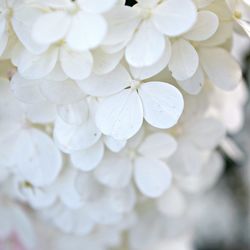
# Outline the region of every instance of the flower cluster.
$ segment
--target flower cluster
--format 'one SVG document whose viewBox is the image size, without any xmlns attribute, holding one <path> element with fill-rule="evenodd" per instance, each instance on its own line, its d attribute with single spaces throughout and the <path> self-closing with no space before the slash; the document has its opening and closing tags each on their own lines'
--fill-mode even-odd
<svg viewBox="0 0 250 250">
<path fill-rule="evenodd" d="M 70 249 L 73 243 L 75 249 L 107 249 L 125 244 L 130 249 L 159 249 L 170 229 L 177 231 L 175 220 L 189 212 L 189 194 L 205 191 L 215 183 L 223 169 L 223 160 L 217 148 L 227 146 L 226 134 L 233 127 L 239 129 L 242 123 L 242 111 L 246 98 L 240 67 L 231 54 L 234 33 L 250 36 L 250 0 L 138 0 L 134 6 L 127 6 L 123 0 L 0 0 L 0 189 L 0 218 L 5 228 L 0 227 L 0 246 L 11 239 L 19 244 L 19 249 L 34 249 L 34 227 L 46 243 L 46 230 L 54 235 L 50 245 L 40 249 Z M 178 243 L 168 240 L 169 249 L 190 249 L 190 236 L 178 236 Z"/>
</svg>

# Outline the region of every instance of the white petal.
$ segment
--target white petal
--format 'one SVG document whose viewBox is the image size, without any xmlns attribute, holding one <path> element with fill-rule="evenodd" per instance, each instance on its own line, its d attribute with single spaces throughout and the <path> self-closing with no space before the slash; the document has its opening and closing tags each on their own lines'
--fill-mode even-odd
<svg viewBox="0 0 250 250">
<path fill-rule="evenodd" d="M 89 112 L 88 105 L 86 101 L 87 100 L 82 100 L 82 101 L 70 104 L 63 105 L 59 105 L 57 108 L 58 115 L 63 119 L 66 123 L 74 125 L 79 125 L 86 121 L 88 118 Z"/>
<path fill-rule="evenodd" d="M 226 42 L 231 37 L 233 30 L 233 23 L 231 22 L 220 22 L 217 30 L 213 36 L 207 40 L 201 42 L 201 45 L 203 45 L 211 47 L 218 46 Z"/>
<path fill-rule="evenodd" d="M 221 176 L 222 173 L 224 169 L 224 161 L 220 153 L 215 152 L 209 157 L 211 158 L 207 160 L 202 167 L 202 172 L 199 173 L 193 176 L 191 176 L 187 177 L 187 175 L 180 178 L 179 181 L 181 188 L 185 191 L 193 194 L 202 193 L 207 190 L 214 186 L 215 184 Z"/>
<path fill-rule="evenodd" d="M 187 202 L 183 193 L 175 187 L 171 187 L 163 196 L 158 199 L 157 204 L 158 209 L 165 215 L 167 216 L 176 218 L 182 216 L 185 212 L 187 208 Z"/>
<path fill-rule="evenodd" d="M 145 8 L 151 8 L 155 7 L 158 3 L 160 1 L 156 0 L 137 0 L 137 3 L 139 3 L 139 6 Z"/>
<path fill-rule="evenodd" d="M 70 30 L 66 38 L 66 40 L 70 48 L 74 49 L 72 50 L 82 51 L 90 49 L 97 47 L 101 43 L 105 36 L 107 31 L 107 25 L 105 19 L 101 16 L 96 14 L 92 14 L 84 12 L 78 12 L 73 18 Z"/>
<path fill-rule="evenodd" d="M 154 198 L 161 196 L 169 187 L 171 183 L 172 175 L 167 165 L 163 162 L 162 161 L 148 158 L 141 157 L 141 158 L 136 159 L 135 164 L 135 171 L 134 176 L 137 186 L 141 192 L 145 195 L 149 197 Z"/>
<path fill-rule="evenodd" d="M 210 81 L 220 88 L 224 90 L 231 90 L 235 88 L 240 82 L 242 77 L 241 70 L 239 65 L 227 51 L 221 48 L 209 48 L 205 49 L 205 48 L 200 50 L 200 57 L 202 65 Z"/>
<path fill-rule="evenodd" d="M 46 76 L 46 79 L 54 81 L 63 81 L 67 79 L 68 79 L 68 75 L 67 77 L 66 75 L 63 71 L 60 63 L 59 60 L 56 65 L 50 74 Z"/>
<path fill-rule="evenodd" d="M 117 6 L 107 13 L 106 18 L 109 25 L 109 27 L 107 35 L 105 38 L 104 43 L 106 45 L 112 45 L 112 47 L 115 45 L 122 43 L 122 45 L 124 41 L 128 41 L 131 37 L 136 29 L 136 28 L 140 21 L 139 14 L 137 10 L 128 6 Z"/>
<path fill-rule="evenodd" d="M 117 0 L 104 0 L 106 1 L 100 0 L 78 0 L 79 3 L 82 8 L 86 11 L 94 13 L 101 13 L 105 12 L 109 10 L 116 4 Z"/>
<path fill-rule="evenodd" d="M 21 77 L 19 73 L 17 73 L 12 77 L 11 82 L 11 88 L 16 98 L 26 103 L 37 103 L 45 100 L 45 99 L 41 93 L 39 85 L 40 83 L 40 81 L 32 80 L 27 80 L 22 77 Z"/>
<path fill-rule="evenodd" d="M 178 146 L 177 150 L 173 156 L 169 159 L 169 164 L 172 168 L 173 174 L 178 177 L 188 177 L 188 176 L 196 174 L 200 172 L 204 163 L 207 159 L 207 154 L 203 151 L 199 149 L 188 139 L 189 140 L 182 140 L 178 142 Z"/>
<path fill-rule="evenodd" d="M 243 29 L 250 38 L 250 26 L 249 21 L 241 20 L 237 20 L 237 22 Z"/>
<path fill-rule="evenodd" d="M 33 123 L 39 123 L 48 125 L 48 123 L 51 123 L 55 121 L 56 115 L 56 109 L 55 105 L 50 103 L 46 100 L 44 101 L 43 101 L 36 103 L 25 105 L 25 114 L 27 119 Z"/>
<path fill-rule="evenodd" d="M 92 54 L 88 51 L 80 52 L 76 52 L 71 50 L 66 47 L 68 46 L 63 46 L 60 51 L 60 60 L 62 68 L 66 75 L 70 78 L 76 80 L 81 80 L 87 78 L 90 74 L 92 70 L 93 63 L 93 59 Z"/>
<path fill-rule="evenodd" d="M 96 123 L 99 129 L 106 135 L 112 136 L 116 139 L 121 140 L 127 139 L 135 135 L 142 125 L 143 121 L 143 113 L 142 104 L 140 99 L 136 91 L 133 91 L 129 89 L 128 90 L 124 90 L 117 94 L 107 98 L 100 103 L 97 111 L 96 118 Z"/>
<path fill-rule="evenodd" d="M 114 70 L 121 60 L 123 56 L 123 51 L 119 51 L 115 53 L 108 53 L 101 49 L 97 49 L 93 51 L 92 54 L 94 58 L 93 72 L 96 74 L 101 75 L 106 74 Z"/>
<path fill-rule="evenodd" d="M 61 169 L 62 165 L 62 159 L 61 155 L 59 151 L 54 144 L 50 137 L 40 131 L 35 129 L 28 130 L 30 131 L 25 131 L 19 136 L 17 144 L 15 151 L 15 155 L 20 173 L 25 179 L 35 185 L 40 186 L 50 185 L 55 180 L 59 173 Z"/>
<path fill-rule="evenodd" d="M 183 89 L 188 93 L 192 95 L 195 95 L 199 94 L 204 84 L 205 79 L 203 71 L 200 66 L 199 66 L 195 74 L 190 78 L 186 80 L 182 81 L 177 81 L 177 82 L 180 86 Z"/>
<path fill-rule="evenodd" d="M 44 77 L 50 73 L 54 68 L 56 64 L 58 57 L 58 49 L 52 47 L 40 55 L 35 55 L 27 51 L 24 51 L 21 56 L 20 59 L 18 66 L 18 70 L 21 75 L 25 78 L 30 79 L 40 79 Z"/>
<path fill-rule="evenodd" d="M 91 204 L 91 206 L 89 209 L 91 218 L 98 224 L 105 225 L 116 225 L 121 221 L 122 215 L 116 212 L 111 209 L 111 205 L 109 203 L 106 199 L 103 199 L 103 200 L 95 202 L 94 204 Z M 89 248 L 92 249 L 92 247 Z"/>
<path fill-rule="evenodd" d="M 139 68 L 135 68 L 137 67 L 130 66 L 130 71 L 134 79 L 138 79 L 143 80 L 154 76 L 160 72 L 168 65 L 171 55 L 171 44 L 169 39 L 167 38 L 165 38 L 166 43 L 165 48 L 165 50 L 161 58 L 154 64 L 150 66 Z"/>
<path fill-rule="evenodd" d="M 79 172 L 78 172 L 75 183 L 75 186 L 83 201 L 84 202 L 88 203 L 92 201 L 95 201 L 100 200 L 100 199 L 103 195 L 103 191 L 104 187 L 97 181 L 92 173 L 90 173 L 81 171 Z"/>
<path fill-rule="evenodd" d="M 169 63 L 169 68 L 172 73 L 173 77 L 177 80 L 181 81 L 186 80 L 192 77 L 196 72 L 199 65 L 199 57 L 194 47 L 187 41 L 183 39 L 180 39 L 175 42 L 174 43 L 172 47 L 172 56 Z"/>
<path fill-rule="evenodd" d="M 138 150 L 138 152 L 146 157 L 147 157 L 155 159 L 165 159 L 167 158 L 174 153 L 177 147 L 177 143 L 175 139 L 171 136 L 165 133 L 154 133 L 145 138 Z"/>
<path fill-rule="evenodd" d="M 127 186 L 131 178 L 132 172 L 132 168 L 131 161 L 127 158 L 125 158 L 115 154 L 107 153 L 101 163 L 95 171 L 95 175 L 98 181 L 104 185 L 113 188 L 122 188 Z"/>
<path fill-rule="evenodd" d="M 87 149 L 79 151 L 73 152 L 71 155 L 71 160 L 74 166 L 79 169 L 83 171 L 90 171 L 96 168 L 97 166 L 101 161 L 103 157 L 104 153 L 104 147 L 102 141 L 100 141 L 93 146 Z"/>
<path fill-rule="evenodd" d="M 177 88 L 167 83 L 159 82 L 150 82 L 142 85 L 139 90 L 139 94 L 141 98 L 143 105 L 144 113 L 144 117 L 147 122 L 153 126 L 159 128 L 169 128 L 175 125 L 179 118 L 182 113 L 184 107 L 184 103 L 182 95 Z"/>
<path fill-rule="evenodd" d="M 60 177 L 57 184 L 57 189 L 58 195 L 63 203 L 64 204 L 68 207 L 72 209 L 76 209 L 82 207 L 83 204 L 82 203 L 81 198 L 79 194 L 76 189 L 75 184 L 76 179 L 78 172 L 71 169 L 73 168 L 67 168 L 64 172 Z"/>
<path fill-rule="evenodd" d="M 153 17 L 153 21 L 157 28 L 163 33 L 169 36 L 177 36 L 189 30 L 194 24 L 196 20 L 197 16 L 197 12 L 196 8 L 194 4 L 191 0 L 167 0 L 169 1 L 164 1 L 155 9 Z"/>
<path fill-rule="evenodd" d="M 198 13 L 198 17 L 196 22 L 192 29 L 187 33 L 185 34 L 184 35 L 185 38 L 190 40 L 199 41 L 207 40 L 209 38 L 214 35 L 218 28 L 219 24 L 219 20 L 217 16 L 217 15 L 210 11 L 201 11 Z"/>
<path fill-rule="evenodd" d="M 30 31 L 32 30 L 32 26 L 39 16 L 41 16 L 42 12 L 36 8 L 34 8 L 26 4 L 22 4 L 19 8 L 14 8 L 13 18 L 11 20 L 13 28 L 15 32 L 19 39 L 28 50 L 34 53 L 39 54 L 45 51 L 48 47 L 47 45 L 42 45 L 35 42 Z"/>
<path fill-rule="evenodd" d="M 212 149 L 217 146 L 221 141 L 225 135 L 225 129 L 222 123 L 217 120 L 213 118 L 205 118 L 198 121 L 189 129 L 192 129 L 190 136 L 192 141 L 196 144 L 196 146 L 202 149 Z"/>
<path fill-rule="evenodd" d="M 165 49 L 165 41 L 164 37 L 153 25 L 150 21 L 144 21 L 139 27 L 132 40 L 127 46 L 125 53 L 126 61 L 132 66 L 136 67 L 140 67 L 151 66 L 159 60 L 163 54 Z"/>
<path fill-rule="evenodd" d="M 75 82 L 69 79 L 64 81 L 54 81 L 46 80 L 46 79 L 42 81 L 41 82 L 40 88 L 43 95 L 51 102 L 57 104 L 71 104 L 80 101 L 85 97 L 84 93 L 83 93 Z"/>
<path fill-rule="evenodd" d="M 76 151 L 88 148 L 95 144 L 99 139 L 101 135 L 100 131 L 97 129 L 92 119 L 90 119 L 85 123 L 79 126 L 74 125 L 70 125 L 66 123 L 62 120 L 58 118 L 56 121 L 54 131 L 54 137 L 58 145 L 61 149 L 63 151 L 67 153 L 69 152 Z"/>
<path fill-rule="evenodd" d="M 105 144 L 108 148 L 110 150 L 113 152 L 118 152 L 122 150 L 125 146 L 127 141 L 125 140 L 115 140 L 113 137 L 109 136 L 104 136 L 104 140 Z"/>
<path fill-rule="evenodd" d="M 131 83 L 131 78 L 129 74 L 126 69 L 122 66 L 118 65 L 113 71 L 109 73 L 102 76 L 97 75 L 93 74 L 88 78 L 84 80 L 76 82 L 78 83 L 78 84 L 84 92 L 92 96 L 108 96 L 117 93 L 122 90 L 129 86 L 130 81 Z"/>
<path fill-rule="evenodd" d="M 62 11 L 56 11 L 52 12 L 46 13 L 40 16 L 34 24 L 32 30 L 32 35 L 35 41 L 41 44 L 51 44 L 64 38 L 70 26 L 71 18 L 66 12 Z"/>
<path fill-rule="evenodd" d="M 116 190 L 113 189 L 109 192 L 108 197 L 110 204 L 111 207 L 115 212 L 120 213 L 127 213 L 131 211 L 134 206 L 136 201 L 136 197 L 135 190 L 130 186 L 129 186 L 124 189 L 120 189 Z"/>
</svg>

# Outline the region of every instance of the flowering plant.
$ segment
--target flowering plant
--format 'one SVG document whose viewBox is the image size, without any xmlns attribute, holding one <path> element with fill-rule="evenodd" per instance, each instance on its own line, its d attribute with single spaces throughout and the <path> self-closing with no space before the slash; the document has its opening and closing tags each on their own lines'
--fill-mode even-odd
<svg viewBox="0 0 250 250">
<path fill-rule="evenodd" d="M 95 250 L 126 247 L 130 249 L 159 249 L 163 243 L 171 249 L 190 249 L 191 235 L 183 235 L 183 230 L 178 229 L 173 221 L 189 214 L 191 199 L 190 194 L 200 193 L 213 186 L 223 170 L 223 159 L 217 147 L 227 150 L 228 141 L 227 134 L 237 132 L 243 123 L 242 109 L 247 99 L 239 63 L 231 55 L 234 33 L 250 36 L 250 2 L 246 0 L 138 0 L 135 5 L 129 6 L 122 0 L 1 0 L 0 5 L 0 55 L 1 60 L 0 99 L 0 225 L 0 246 L 15 238 L 22 249 L 39 249 L 35 234 L 47 244 L 40 249 L 67 249 L 71 248 Z M 177 241 L 166 239 L 170 230 L 178 232 Z M 53 236 L 53 240 L 48 239 L 48 233 Z"/>
</svg>

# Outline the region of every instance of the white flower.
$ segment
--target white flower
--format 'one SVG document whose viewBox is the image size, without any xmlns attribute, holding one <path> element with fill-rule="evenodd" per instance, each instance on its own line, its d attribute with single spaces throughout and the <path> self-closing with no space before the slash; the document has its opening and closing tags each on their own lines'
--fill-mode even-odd
<svg viewBox="0 0 250 250">
<path fill-rule="evenodd" d="M 136 78 L 132 79 L 128 72 L 122 66 L 118 66 L 114 71 L 104 76 L 99 76 L 93 75 L 83 81 L 79 81 L 78 83 L 85 93 L 94 96 L 104 97 L 98 106 L 96 117 L 96 124 L 103 134 L 113 137 L 118 140 L 122 140 L 130 138 L 138 132 L 142 125 L 144 117 L 147 122 L 153 126 L 159 128 L 169 128 L 176 124 L 182 112 L 184 104 L 181 93 L 173 86 L 167 83 L 161 82 L 143 82 L 143 78 Z M 133 76 L 136 77 L 136 71 Z"/>
<path fill-rule="evenodd" d="M 248 35 L 250 38 L 250 4 L 249 0 L 239 0 L 241 1 L 233 0 L 226 0 L 226 2 L 232 14 L 232 17 L 241 28 L 242 28 L 246 35 Z"/>
<path fill-rule="evenodd" d="M 22 108 L 22 104 L 13 98 L 10 92 L 10 86 L 8 81 L 1 81 L 0 87 L 1 87 L 0 113 L 1 121 L 0 148 L 1 146 L 0 162 L 8 166 L 14 167 L 16 173 L 35 185 L 44 186 L 51 184 L 56 178 L 61 170 L 62 160 L 61 154 L 49 136 L 42 131 L 34 127 L 26 120 L 25 113 L 25 108 Z M 47 175 L 49 171 L 50 175 Z"/>
<path fill-rule="evenodd" d="M 42 13 L 41 11 L 33 6 L 31 2 L 27 1 L 5 0 L 7 1 L 1 1 L 0 6 L 0 35 L 1 39 L 0 48 L 0 53 L 1 55 L 6 48 L 7 44 L 11 42 L 11 36 L 13 36 L 12 32 L 12 28 L 20 41 L 28 50 L 32 52 L 39 53 L 47 49 L 47 46 L 37 44 L 32 38 L 30 32 L 33 23 Z"/>
<path fill-rule="evenodd" d="M 235 90 L 228 92 L 223 91 L 217 88 L 214 88 L 211 97 L 211 103 L 210 112 L 219 120 L 223 123 L 229 133 L 234 134 L 238 133 L 243 127 L 245 119 L 244 114 L 244 107 L 248 100 L 248 94 L 245 83 L 241 82 Z"/>
<path fill-rule="evenodd" d="M 189 30 L 196 20 L 196 9 L 194 3 L 189 0 L 182 1 L 170 0 L 159 1 L 155 0 L 148 1 L 140 0 L 130 11 L 127 7 L 116 8 L 110 13 L 108 13 L 108 19 L 111 24 L 111 31 L 105 43 L 108 45 L 113 44 L 118 44 L 125 41 L 126 46 L 125 55 L 126 59 L 131 66 L 140 67 L 150 66 L 157 62 L 163 55 L 165 48 L 165 43 L 169 43 L 169 37 L 177 36 Z M 119 35 L 113 35 L 112 32 L 117 32 L 119 29 Z M 170 47 L 166 54 L 171 54 L 171 49 Z M 119 22 L 119 16 L 121 16 L 121 22 Z M 129 26 L 125 27 L 127 22 Z"/>
<path fill-rule="evenodd" d="M 12 56 L 12 60 L 13 64 L 17 66 L 19 72 L 24 78 L 32 80 L 33 78 L 34 80 L 47 77 L 50 73 L 54 74 L 54 72 L 58 73 L 72 79 L 76 80 L 80 80 L 85 78 L 89 76 L 92 71 L 98 74 L 104 74 L 109 72 L 113 70 L 121 60 L 123 54 L 122 52 L 110 53 L 106 52 L 99 48 L 91 51 L 75 51 L 68 47 L 64 42 L 60 42 L 52 45 L 45 50 L 40 53 L 36 54 L 31 52 L 20 45 L 22 44 L 18 44 L 14 47 L 15 52 Z"/>
<path fill-rule="evenodd" d="M 154 133 L 143 139 L 143 133 L 139 133 L 136 137 L 130 140 L 127 144 L 126 148 L 124 149 L 118 154 L 106 152 L 103 160 L 95 170 L 95 177 L 103 184 L 112 188 L 119 188 L 126 187 L 131 180 L 131 176 L 133 175 L 137 186 L 143 194 L 149 197 L 158 197 L 170 186 L 171 180 L 171 173 L 167 165 L 163 160 L 166 159 L 173 154 L 177 147 L 175 139 L 168 134 L 160 133 Z"/>
<path fill-rule="evenodd" d="M 35 209 L 39 209 L 46 208 L 50 207 L 59 201 L 65 206 L 70 209 L 77 209 L 83 206 L 83 201 L 76 189 L 76 184 L 75 186 L 76 179 L 78 172 L 73 169 L 71 165 L 66 165 L 63 170 L 53 184 L 49 186 L 45 187 L 38 187 L 34 186 L 30 183 L 23 179 L 17 176 L 14 181 L 15 195 L 20 199 L 27 202 Z"/>
<path fill-rule="evenodd" d="M 65 1 L 60 7 L 60 0 L 56 6 L 54 2 L 50 3 L 48 0 L 44 5 L 53 10 L 46 12 L 34 23 L 32 31 L 34 40 L 42 44 L 50 45 L 63 39 L 65 39 L 66 43 L 72 50 L 79 51 L 85 51 L 97 47 L 104 38 L 107 28 L 107 23 L 100 13 L 105 12 L 112 8 L 116 1 L 117 0 L 110 0 L 103 2 L 99 0 L 79 0 L 75 1 Z"/>
<path fill-rule="evenodd" d="M 116 153 L 123 149 L 126 145 L 126 141 L 122 140 L 116 140 L 109 136 L 104 136 L 99 139 L 97 143 L 96 143 L 92 146 L 81 150 L 75 151 L 70 154 L 72 163 L 75 167 L 83 171 L 90 171 L 96 168 L 101 162 L 104 158 L 105 146 L 111 151 Z"/>
<path fill-rule="evenodd" d="M 182 118 L 177 126 L 173 128 L 172 132 L 175 136 L 178 143 L 178 147 L 175 153 L 169 160 L 172 170 L 177 176 L 181 176 L 185 178 L 190 175 L 196 174 L 201 171 L 204 164 L 210 156 L 210 154 L 221 142 L 225 136 L 225 128 L 221 122 L 217 119 L 212 116 L 207 116 L 206 113 L 208 109 L 207 104 L 203 104 L 206 100 L 203 94 L 195 100 L 191 99 L 186 101 L 187 105 Z"/>
<path fill-rule="evenodd" d="M 172 50 L 172 55 L 169 64 L 169 68 L 173 76 L 181 87 L 189 93 L 192 94 L 198 94 L 202 88 L 207 77 L 214 84 L 224 90 L 231 90 L 237 86 L 241 80 L 241 71 L 239 65 L 225 49 L 206 44 L 206 40 L 212 39 L 219 27 L 219 21 L 217 15 L 210 11 L 204 10 L 198 12 L 198 17 L 196 23 L 191 30 L 183 35 L 173 43 Z"/>
</svg>

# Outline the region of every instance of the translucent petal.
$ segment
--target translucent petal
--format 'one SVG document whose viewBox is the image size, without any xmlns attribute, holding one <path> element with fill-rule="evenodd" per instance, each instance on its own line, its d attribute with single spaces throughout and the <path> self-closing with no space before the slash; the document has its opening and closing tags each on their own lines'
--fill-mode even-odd
<svg viewBox="0 0 250 250">
<path fill-rule="evenodd" d="M 65 105 L 75 103 L 82 100 L 85 96 L 85 94 L 83 93 L 75 82 L 69 79 L 68 79 L 64 81 L 56 81 L 46 80 L 46 79 L 42 81 L 41 82 L 40 88 L 43 95 L 51 102 L 57 104 Z"/>
<path fill-rule="evenodd" d="M 184 35 L 185 38 L 191 40 L 197 41 L 201 41 L 206 40 L 214 35 L 218 28 L 219 24 L 219 20 L 217 16 L 217 15 L 210 11 L 199 11 L 198 14 L 197 20 L 195 24 L 190 31 L 185 34 Z"/>
<path fill-rule="evenodd" d="M 133 8 L 132 8 L 128 6 L 117 6 L 107 13 L 106 18 L 109 25 L 109 27 L 107 35 L 105 38 L 104 43 L 106 45 L 113 45 L 121 43 L 130 39 L 136 29 L 136 28 L 140 21 L 139 14 L 139 12 Z"/>
<path fill-rule="evenodd" d="M 39 186 L 43 186 L 50 185 L 57 177 L 62 167 L 62 159 L 61 155 L 59 151 L 56 147 L 51 138 L 47 135 L 36 129 L 31 129 L 23 132 L 19 137 L 13 155 L 16 158 L 18 170 L 19 170 L 21 175 L 28 181 L 35 185 Z"/>
<path fill-rule="evenodd" d="M 101 43 L 105 36 L 107 31 L 107 25 L 105 19 L 101 16 L 96 14 L 92 14 L 80 11 L 73 17 L 71 27 L 69 32 L 67 35 L 66 40 L 70 48 L 77 51 L 83 51 L 97 47 Z"/>
<path fill-rule="evenodd" d="M 123 51 L 119 51 L 114 53 L 108 53 L 101 49 L 97 49 L 93 51 L 92 54 L 94 58 L 93 72 L 98 75 L 101 75 L 106 74 L 114 70 L 121 60 L 123 56 Z"/>
<path fill-rule="evenodd" d="M 192 77 L 196 72 L 198 68 L 199 64 L 199 57 L 194 47 L 187 41 L 183 39 L 180 39 L 173 43 L 172 48 L 172 56 L 169 63 L 169 68 L 172 73 L 173 77 L 177 80 L 181 81 L 186 80 Z"/>
<path fill-rule="evenodd" d="M 113 71 L 109 73 L 102 76 L 97 75 L 93 74 L 88 78 L 84 80 L 76 82 L 78 83 L 78 84 L 84 92 L 92 96 L 108 96 L 117 93 L 122 90 L 129 86 L 129 84 L 132 80 L 129 74 L 126 69 L 122 66 L 118 65 Z"/>
<path fill-rule="evenodd" d="M 182 113 L 184 107 L 184 103 L 182 95 L 177 88 L 167 83 L 159 82 L 149 82 L 142 85 L 139 90 L 139 94 L 141 98 L 143 105 L 144 113 L 144 117 L 147 122 L 153 126 L 159 128 L 169 128 L 175 125 L 180 117 Z"/>
<path fill-rule="evenodd" d="M 170 0 L 164 1 L 155 9 L 152 19 L 158 30 L 166 35 L 171 36 L 177 36 L 191 29 L 195 22 L 197 17 L 197 11 L 193 1 L 189 0 Z"/>
<path fill-rule="evenodd" d="M 108 148 L 110 150 L 113 152 L 118 152 L 122 150 L 126 145 L 127 140 L 117 140 L 110 136 L 104 136 L 104 140 L 105 144 Z"/>
<path fill-rule="evenodd" d="M 54 137 L 58 145 L 61 149 L 63 151 L 67 153 L 70 152 L 76 151 L 88 148 L 95 144 L 99 139 L 101 135 L 100 131 L 96 128 L 95 124 L 92 119 L 90 119 L 85 123 L 79 126 L 73 125 L 68 124 L 59 118 L 56 121 L 54 131 Z"/>
<path fill-rule="evenodd" d="M 137 186 L 141 192 L 145 195 L 149 197 L 154 198 L 161 196 L 169 187 L 171 183 L 172 177 L 172 175 L 167 165 L 163 162 L 162 161 L 148 158 L 141 157 L 135 160 L 135 169 L 134 176 Z"/>
<path fill-rule="evenodd" d="M 27 80 L 22 77 L 19 73 L 17 73 L 12 77 L 11 82 L 11 89 L 13 92 L 16 98 L 23 102 L 28 103 L 37 103 L 45 100 L 45 99 L 40 90 L 39 83 L 40 85 L 40 81 L 34 80 Z"/>
<path fill-rule="evenodd" d="M 99 105 L 96 116 L 96 123 L 99 129 L 105 134 L 113 137 L 118 140 L 125 140 L 135 135 L 142 125 L 143 121 L 143 110 L 141 101 L 136 91 L 132 91 L 129 89 L 124 90 L 117 94 L 107 98 L 102 101 Z"/>
<path fill-rule="evenodd" d="M 47 13 L 46 13 L 40 16 L 34 24 L 32 29 L 32 33 L 33 39 L 37 42 L 41 44 L 51 44 L 60 40 L 64 38 L 70 26 L 71 21 L 71 17 L 64 11 L 55 11 Z"/>
<path fill-rule="evenodd" d="M 138 152 L 146 157 L 157 159 L 165 159 L 167 158 L 174 153 L 177 147 L 177 143 L 175 139 L 171 136 L 165 133 L 154 133 L 146 137 L 146 138 L 139 147 Z"/>
<path fill-rule="evenodd" d="M 26 105 L 25 106 L 25 110 L 26 118 L 33 123 L 39 123 L 48 125 L 48 123 L 54 122 L 56 117 L 56 109 L 55 105 L 46 100 L 44 101 L 43 101 Z M 49 125 L 48 128 L 50 129 Z"/>
<path fill-rule="evenodd" d="M 177 82 L 181 88 L 185 90 L 188 93 L 192 95 L 196 95 L 199 94 L 204 84 L 205 79 L 203 71 L 201 67 L 199 66 L 195 74 L 190 78 L 186 80 L 182 81 L 177 81 Z"/>
<path fill-rule="evenodd" d="M 201 49 L 199 54 L 202 66 L 206 73 L 210 81 L 220 88 L 224 90 L 232 90 L 240 83 L 242 75 L 241 70 L 239 65 L 227 51 L 221 48 L 205 48 Z"/>
<path fill-rule="evenodd" d="M 79 151 L 73 152 L 71 155 L 71 160 L 74 166 L 79 169 L 83 171 L 90 171 L 96 168 L 97 166 L 101 161 L 103 157 L 104 153 L 104 146 L 102 141 L 100 141 L 93 146 L 87 149 Z"/>
<path fill-rule="evenodd" d="M 58 115 L 63 119 L 66 123 L 74 125 L 80 125 L 85 122 L 88 118 L 89 112 L 89 108 L 87 103 L 86 100 L 81 100 L 81 101 L 70 104 L 62 105 L 58 105 L 57 108 Z"/>
<path fill-rule="evenodd" d="M 110 153 L 107 153 L 101 163 L 95 171 L 95 175 L 98 181 L 106 186 L 113 188 L 121 188 L 126 187 L 129 183 L 131 178 L 132 172 L 132 165 L 130 159 L 114 154 Z"/>
<path fill-rule="evenodd" d="M 196 122 L 190 129 L 190 139 L 194 142 L 196 146 L 202 149 L 214 149 L 221 141 L 225 135 L 225 129 L 222 123 L 217 120 L 213 118 L 205 118 Z"/>
<path fill-rule="evenodd" d="M 35 55 L 29 52 L 30 51 L 25 51 L 21 54 L 20 59 L 18 66 L 18 70 L 21 75 L 25 78 L 30 79 L 40 79 L 44 77 L 50 73 L 54 68 L 56 65 L 58 57 L 58 49 L 52 47 L 40 55 Z"/>
<path fill-rule="evenodd" d="M 165 49 L 165 41 L 164 37 L 154 26 L 151 22 L 147 20 L 142 23 L 139 27 L 133 38 L 127 46 L 125 53 L 126 60 L 131 66 L 136 67 L 140 67 L 151 66 L 159 60 L 163 54 Z"/>
<path fill-rule="evenodd" d="M 94 13 L 102 13 L 108 11 L 116 4 L 117 0 L 104 0 L 106 1 L 100 0 L 78 0 L 80 6 L 86 11 Z"/>
<path fill-rule="evenodd" d="M 137 67 L 130 66 L 130 71 L 134 79 L 138 79 L 143 80 L 154 76 L 160 72 L 165 68 L 166 68 L 168 64 L 172 53 L 170 40 L 167 38 L 165 38 L 166 43 L 165 47 L 165 51 L 160 59 L 154 64 L 150 66 L 139 68 L 135 68 Z"/>
<path fill-rule="evenodd" d="M 42 45 L 35 42 L 30 31 L 32 30 L 32 26 L 37 19 L 38 18 L 42 15 L 42 11 L 27 4 L 23 4 L 18 7 L 13 9 L 13 17 L 11 20 L 12 26 L 15 32 L 19 39 L 28 50 L 36 54 L 40 54 L 45 51 L 48 47 L 47 45 Z"/>
<path fill-rule="evenodd" d="M 110 204 L 111 207 L 115 212 L 120 213 L 126 213 L 130 212 L 133 208 L 135 204 L 136 200 L 136 196 L 135 191 L 132 187 L 133 186 L 129 186 L 123 189 L 117 189 L 115 190 L 113 189 L 109 192 L 108 197 Z"/>
<path fill-rule="evenodd" d="M 93 63 L 93 59 L 92 54 L 88 51 L 80 52 L 76 52 L 69 49 L 65 46 L 63 46 L 60 51 L 60 58 L 61 66 L 66 75 L 70 78 L 76 80 L 81 80 L 86 78 L 91 74 Z"/>
</svg>

